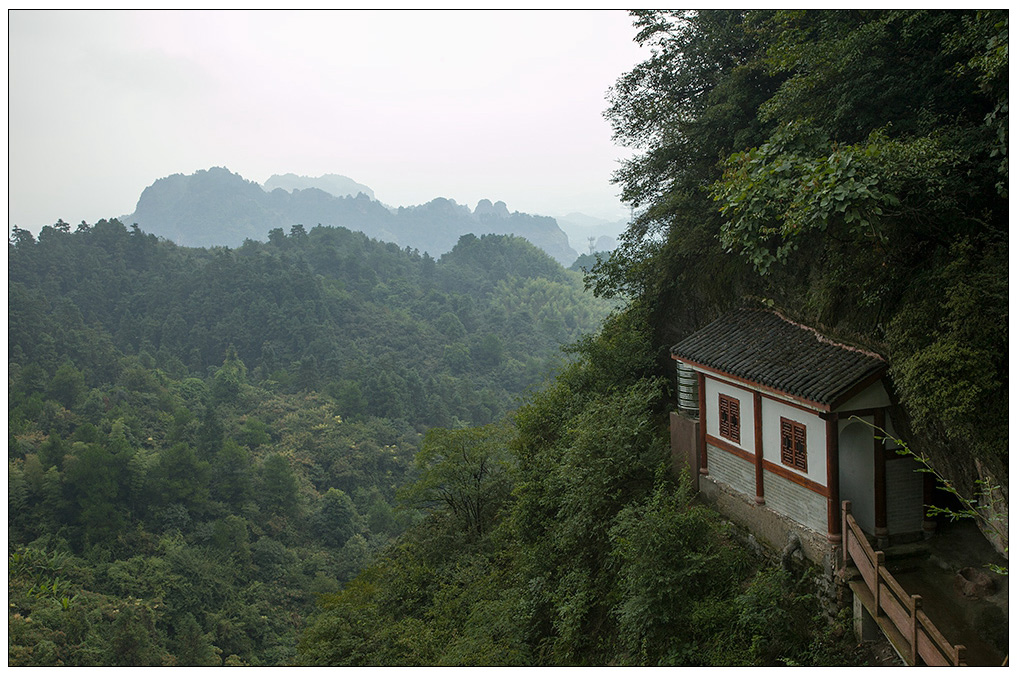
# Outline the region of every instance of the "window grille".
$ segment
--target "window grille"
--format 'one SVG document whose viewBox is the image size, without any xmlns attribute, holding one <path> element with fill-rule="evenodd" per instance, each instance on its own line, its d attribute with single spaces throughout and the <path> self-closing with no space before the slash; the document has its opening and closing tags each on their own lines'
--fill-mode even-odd
<svg viewBox="0 0 1017 676">
<path fill-rule="evenodd" d="M 740 415 L 739 410 L 740 404 L 739 400 L 720 393 L 719 398 L 720 436 L 736 443 L 740 443 Z"/>
<path fill-rule="evenodd" d="M 802 424 L 782 417 L 780 421 L 781 439 L 781 460 L 783 464 L 805 472 L 807 467 L 806 427 Z"/>
</svg>

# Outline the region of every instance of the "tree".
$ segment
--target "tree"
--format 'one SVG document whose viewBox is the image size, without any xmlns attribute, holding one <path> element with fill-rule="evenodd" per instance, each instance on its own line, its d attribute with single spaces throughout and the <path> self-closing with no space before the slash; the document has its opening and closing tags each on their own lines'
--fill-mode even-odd
<svg viewBox="0 0 1017 676">
<path fill-rule="evenodd" d="M 125 605 L 118 609 L 103 664 L 114 666 L 162 666 L 165 653 L 160 647 L 160 642 L 153 612 L 148 606 Z"/>
<path fill-rule="evenodd" d="M 66 409 L 73 409 L 85 394 L 87 390 L 84 376 L 71 362 L 65 362 L 56 371 L 50 382 L 47 395 L 59 401 Z"/>
<path fill-rule="evenodd" d="M 318 511 L 314 517 L 313 526 L 318 537 L 328 545 L 334 547 L 342 547 L 355 534 L 361 529 L 361 519 L 353 502 L 347 494 L 341 490 L 330 487 L 322 498 Z"/>
<path fill-rule="evenodd" d="M 45 468 L 53 467 L 54 466 L 59 470 L 63 468 L 63 461 L 68 449 L 66 444 L 62 441 L 59 435 L 55 433 L 51 433 L 47 439 L 42 445 L 39 450 L 39 458 Z"/>
<path fill-rule="evenodd" d="M 488 369 L 493 369 L 500 365 L 503 357 L 504 350 L 502 342 L 497 335 L 492 334 L 488 334 L 470 348 L 470 355 L 473 362 L 482 367 Z"/>
<path fill-rule="evenodd" d="M 645 314 L 654 344 L 667 346 L 736 304 L 762 302 L 850 342 L 859 342 L 885 354 L 918 443 L 970 491 L 985 462 L 996 476 L 1006 475 L 1006 290 L 1009 222 L 1006 183 L 1008 93 L 1002 75 L 1007 56 L 1008 16 L 1005 11 L 653 11 L 635 12 L 638 42 L 649 49 L 649 58 L 620 79 L 611 92 L 607 114 L 618 141 L 640 151 L 615 174 L 624 199 L 637 211 L 616 252 L 595 266 L 588 283 L 601 295 L 626 294 Z"/>
<path fill-rule="evenodd" d="M 207 508 L 211 470 L 210 465 L 207 461 L 199 459 L 194 448 L 184 443 L 178 443 L 160 453 L 158 460 L 149 475 L 150 496 L 151 504 L 164 509 L 174 505 L 182 506 L 193 514 L 199 514 Z"/>
<path fill-rule="evenodd" d="M 220 666 L 222 662 L 218 655 L 219 651 L 211 642 L 210 636 L 202 632 L 199 624 L 191 613 L 184 613 L 182 617 L 178 619 L 174 628 L 175 634 L 173 642 L 175 655 L 180 666 Z"/>
<path fill-rule="evenodd" d="M 20 228 L 16 225 L 12 226 L 11 235 L 9 239 L 9 244 L 16 247 L 28 247 L 35 244 L 35 238 L 30 231 Z"/>
<path fill-rule="evenodd" d="M 434 429 L 428 431 L 415 461 L 422 477 L 406 490 L 404 498 L 413 504 L 443 511 L 457 522 L 462 532 L 474 537 L 483 536 L 490 528 L 508 498 L 511 489 L 510 462 L 506 446 L 508 430 L 503 426 L 489 425 L 484 427 L 456 430 Z"/>
<path fill-rule="evenodd" d="M 70 500 L 74 506 L 78 524 L 82 527 L 82 542 L 87 545 L 110 545 L 126 527 L 126 515 L 122 505 L 124 498 L 122 486 L 126 484 L 126 465 L 129 458 L 123 453 L 114 454 L 101 444 L 86 444 L 65 459 L 65 478 Z"/>
<path fill-rule="evenodd" d="M 620 601 L 616 607 L 621 642 L 630 658 L 640 664 L 688 664 L 694 637 L 673 632 L 673 627 L 693 625 L 697 606 L 704 602 L 721 605 L 721 597 L 737 586 L 747 571 L 749 562 L 744 553 L 726 544 L 713 527 L 709 511 L 700 506 L 692 506 L 687 485 L 675 490 L 669 479 L 667 465 L 661 465 L 654 491 L 645 502 L 633 502 L 621 511 L 610 531 L 612 567 L 617 570 Z"/>
<path fill-rule="evenodd" d="M 247 368 L 239 357 L 233 343 L 227 347 L 225 359 L 222 366 L 216 371 L 211 391 L 213 399 L 216 403 L 236 403 L 240 395 L 241 389 L 246 384 Z"/>
<path fill-rule="evenodd" d="M 222 449 L 224 441 L 224 429 L 214 406 L 208 404 L 204 410 L 198 431 L 197 446 L 198 453 L 204 458 L 214 458 Z"/>
<path fill-rule="evenodd" d="M 260 481 L 257 499 L 270 512 L 281 515 L 290 516 L 295 514 L 297 506 L 297 478 L 287 458 L 281 454 L 273 453 L 266 457 L 260 468 Z"/>
</svg>

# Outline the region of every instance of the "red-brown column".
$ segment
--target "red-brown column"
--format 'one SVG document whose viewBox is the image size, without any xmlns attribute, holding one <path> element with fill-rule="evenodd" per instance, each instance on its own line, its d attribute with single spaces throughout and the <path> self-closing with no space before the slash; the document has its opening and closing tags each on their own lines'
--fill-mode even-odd
<svg viewBox="0 0 1017 676">
<path fill-rule="evenodd" d="M 700 372 L 697 373 L 698 383 L 699 428 L 700 474 L 708 475 L 706 439 L 707 428 L 706 411 L 706 392 L 705 375 Z"/>
<path fill-rule="evenodd" d="M 763 441 L 762 418 L 762 398 L 760 393 L 754 391 L 753 396 L 753 417 L 754 429 L 755 463 L 756 495 L 755 502 L 761 505 L 765 503 L 764 494 L 763 467 Z"/>
<path fill-rule="evenodd" d="M 877 409 L 874 413 L 874 424 L 877 429 L 874 433 L 874 443 L 873 447 L 874 455 L 874 517 L 875 535 L 879 538 L 884 538 L 888 536 L 887 519 L 887 494 L 886 471 L 886 458 L 885 443 L 882 438 L 885 434 L 885 410 Z"/>
<path fill-rule="evenodd" d="M 826 419 L 826 450 L 827 472 L 828 508 L 828 541 L 832 543 L 841 543 L 841 527 L 839 489 L 839 458 L 838 425 L 837 415 L 831 412 Z"/>
</svg>

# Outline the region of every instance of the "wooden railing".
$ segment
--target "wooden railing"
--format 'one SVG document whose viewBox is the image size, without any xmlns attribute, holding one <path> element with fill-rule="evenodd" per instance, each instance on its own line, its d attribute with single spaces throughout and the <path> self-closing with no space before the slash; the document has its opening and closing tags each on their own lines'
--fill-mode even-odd
<svg viewBox="0 0 1017 676">
<path fill-rule="evenodd" d="M 844 501 L 842 512 L 843 553 L 841 575 L 847 581 L 847 569 L 850 565 L 857 569 L 860 579 L 848 582 L 853 591 L 906 662 L 913 666 L 921 664 L 933 666 L 965 666 L 965 646 L 950 644 L 922 609 L 922 596 L 908 594 L 885 567 L 885 554 L 881 551 L 874 551 L 852 515 L 850 501 Z"/>
</svg>

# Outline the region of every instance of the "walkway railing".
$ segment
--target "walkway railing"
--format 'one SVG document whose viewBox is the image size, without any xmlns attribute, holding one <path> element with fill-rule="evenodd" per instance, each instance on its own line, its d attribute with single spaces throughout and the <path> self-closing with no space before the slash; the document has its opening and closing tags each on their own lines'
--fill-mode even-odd
<svg viewBox="0 0 1017 676">
<path fill-rule="evenodd" d="M 965 646 L 950 644 L 922 609 L 922 596 L 908 594 L 885 567 L 885 554 L 881 551 L 874 551 L 852 515 L 850 501 L 844 501 L 842 512 L 843 556 L 842 579 L 848 580 L 847 569 L 849 565 L 857 569 L 860 579 L 848 581 L 849 586 L 900 654 L 909 665 L 951 666 L 965 666 Z"/>
</svg>

